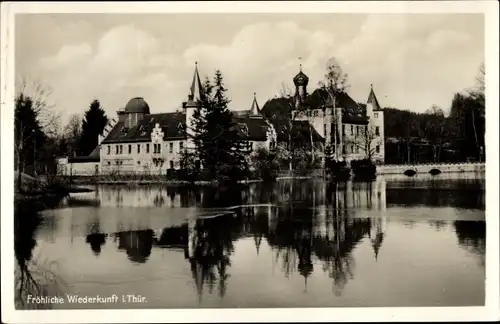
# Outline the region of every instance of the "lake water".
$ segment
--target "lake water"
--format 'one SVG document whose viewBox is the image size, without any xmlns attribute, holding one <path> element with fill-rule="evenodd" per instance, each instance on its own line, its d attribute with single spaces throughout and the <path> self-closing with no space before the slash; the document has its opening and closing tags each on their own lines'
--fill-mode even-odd
<svg viewBox="0 0 500 324">
<path fill-rule="evenodd" d="M 157 186 L 97 186 L 94 192 L 74 195 L 57 207 L 34 216 L 39 222 L 20 222 L 16 235 L 16 256 L 20 264 L 30 264 L 21 278 L 32 278 L 40 284 L 26 285 L 33 295 L 61 296 L 66 302 L 44 306 L 48 308 L 121 308 L 272 307 L 447 306 L 484 305 L 485 291 L 485 176 L 472 175 L 380 178 L 371 183 L 348 183 L 332 184 L 321 181 L 281 181 L 270 186 L 255 184 L 239 190 L 206 189 L 195 192 L 186 189 Z M 119 301 L 95 304 L 67 302 L 66 294 L 82 296 L 119 296 Z M 23 308 L 36 308 L 24 302 Z"/>
</svg>

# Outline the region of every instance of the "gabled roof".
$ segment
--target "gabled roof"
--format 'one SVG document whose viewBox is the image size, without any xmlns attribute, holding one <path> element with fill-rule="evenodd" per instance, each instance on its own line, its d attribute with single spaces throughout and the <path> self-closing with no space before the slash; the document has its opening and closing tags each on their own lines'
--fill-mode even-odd
<svg viewBox="0 0 500 324">
<path fill-rule="evenodd" d="M 158 123 L 164 133 L 164 140 L 186 139 L 185 125 L 186 115 L 182 112 L 176 112 L 172 113 L 166 113 L 146 115 L 136 126 L 128 130 L 123 122 L 118 122 L 102 143 L 104 144 L 108 143 L 125 142 L 146 142 L 151 140 L 151 134 L 157 123 Z"/>
</svg>

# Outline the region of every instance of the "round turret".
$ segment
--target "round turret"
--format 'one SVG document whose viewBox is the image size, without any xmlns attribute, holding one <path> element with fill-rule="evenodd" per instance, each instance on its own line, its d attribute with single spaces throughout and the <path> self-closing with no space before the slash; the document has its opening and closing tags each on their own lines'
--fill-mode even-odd
<svg viewBox="0 0 500 324">
<path fill-rule="evenodd" d="M 149 106 L 145 100 L 141 97 L 137 97 L 130 99 L 126 106 L 125 107 L 124 112 L 127 113 L 136 113 L 149 114 L 150 110 Z"/>
</svg>

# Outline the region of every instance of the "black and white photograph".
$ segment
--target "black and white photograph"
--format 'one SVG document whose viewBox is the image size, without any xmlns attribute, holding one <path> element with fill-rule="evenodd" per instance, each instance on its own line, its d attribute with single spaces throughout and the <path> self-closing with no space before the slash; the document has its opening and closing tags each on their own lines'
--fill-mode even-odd
<svg viewBox="0 0 500 324">
<path fill-rule="evenodd" d="M 144 321 L 176 322 L 285 321 L 499 320 L 498 159 L 498 3 L 489 1 L 423 2 L 204 2 L 156 3 L 2 3 L 2 98 L 1 103 L 2 267 L 2 322 L 17 323 Z"/>
</svg>

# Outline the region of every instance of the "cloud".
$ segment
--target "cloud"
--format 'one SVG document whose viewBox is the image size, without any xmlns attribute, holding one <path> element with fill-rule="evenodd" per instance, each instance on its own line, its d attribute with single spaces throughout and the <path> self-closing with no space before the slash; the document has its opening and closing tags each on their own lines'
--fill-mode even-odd
<svg viewBox="0 0 500 324">
<path fill-rule="evenodd" d="M 477 38 L 484 36 L 470 33 L 445 19 L 430 15 L 418 15 L 410 20 L 407 16 L 368 16 L 362 25 L 347 26 L 356 35 L 346 42 L 339 42 L 337 36 L 342 30 L 330 28 L 309 29 L 292 21 L 269 22 L 264 21 L 244 26 L 229 39 L 207 38 L 203 42 L 179 49 L 173 33 L 164 38 L 131 24 L 118 25 L 107 30 L 95 41 L 61 46 L 53 56 L 40 59 L 42 70 L 49 78 L 57 103 L 73 112 L 83 112 L 93 98 L 99 98 L 111 116 L 132 97 L 139 95 L 145 97 L 153 112 L 176 110 L 187 96 L 195 61 L 199 62 L 200 74 L 212 76 L 215 69 L 219 68 L 224 74 L 232 109 L 249 109 L 254 91 L 262 105 L 269 98 L 279 93 L 283 81 L 293 88 L 292 78 L 298 72 L 299 56 L 305 73 L 310 76 L 310 91 L 324 78 L 326 61 L 335 56 L 349 76 L 352 97 L 358 101 L 366 101 L 370 84 L 373 83 L 382 105 L 389 105 L 422 112 L 434 104 L 447 108 L 454 93 L 473 84 L 477 69 L 484 56 L 484 50 Z"/>
</svg>

